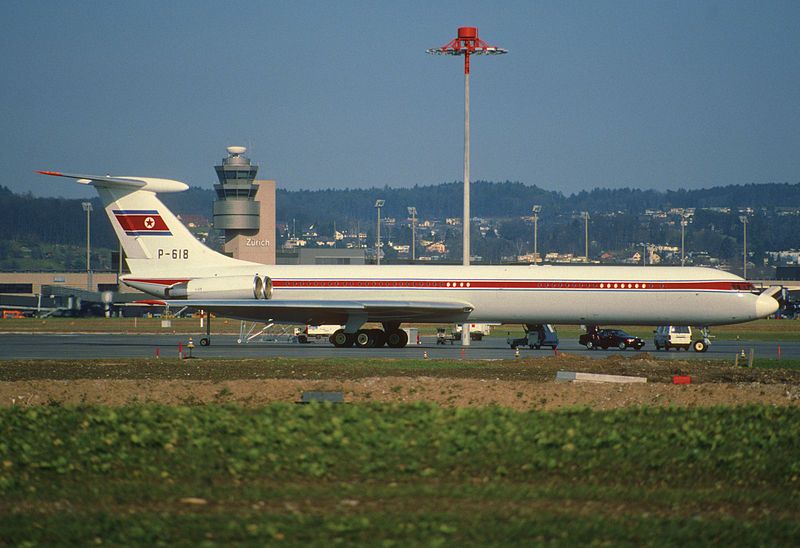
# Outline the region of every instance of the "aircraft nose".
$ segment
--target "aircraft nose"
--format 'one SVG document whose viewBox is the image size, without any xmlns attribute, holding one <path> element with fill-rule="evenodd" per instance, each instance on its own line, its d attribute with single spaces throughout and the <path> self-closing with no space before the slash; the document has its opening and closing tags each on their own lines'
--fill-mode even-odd
<svg viewBox="0 0 800 548">
<path fill-rule="evenodd" d="M 756 301 L 756 316 L 760 318 L 764 318 L 777 312 L 780 306 L 777 300 L 767 295 L 759 295 Z"/>
</svg>

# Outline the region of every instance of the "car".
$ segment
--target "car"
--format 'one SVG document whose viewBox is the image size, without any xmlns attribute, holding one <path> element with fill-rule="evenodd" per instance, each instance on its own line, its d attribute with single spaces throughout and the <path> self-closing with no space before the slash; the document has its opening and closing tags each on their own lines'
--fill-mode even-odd
<svg viewBox="0 0 800 548">
<path fill-rule="evenodd" d="M 659 326 L 654 332 L 654 344 L 657 351 L 663 349 L 668 351 L 672 348 L 687 350 L 692 346 L 692 330 L 690 326 L 683 326 L 667 325 L 665 326 Z"/>
<path fill-rule="evenodd" d="M 451 346 L 453 343 L 456 339 L 453 332 L 448 333 L 444 327 L 437 327 L 437 334 L 436 345 L 440 345 L 438 344 L 445 345 L 448 341 Z"/>
<path fill-rule="evenodd" d="M 579 337 L 579 344 L 586 346 L 587 349 L 594 350 L 598 348 L 607 349 L 613 347 L 623 350 L 629 348 L 633 348 L 637 351 L 644 347 L 645 343 L 641 338 L 633 336 L 622 330 L 618 329 L 592 329 Z"/>
</svg>

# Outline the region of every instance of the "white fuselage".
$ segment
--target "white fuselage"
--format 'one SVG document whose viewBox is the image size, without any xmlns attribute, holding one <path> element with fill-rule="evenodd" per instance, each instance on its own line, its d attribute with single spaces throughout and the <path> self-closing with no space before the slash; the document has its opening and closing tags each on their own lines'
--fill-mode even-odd
<svg viewBox="0 0 800 548">
<path fill-rule="evenodd" d="M 585 266 L 366 266 L 320 265 L 312 266 L 252 265 L 214 271 L 192 269 L 190 273 L 175 269 L 160 271 L 158 277 L 125 276 L 125 283 L 157 296 L 164 297 L 164 288 L 177 282 L 191 279 L 233 275 L 268 275 L 272 280 L 274 288 L 273 299 L 298 301 L 365 300 L 398 301 L 447 301 L 468 303 L 473 309 L 469 316 L 471 322 L 509 323 L 622 324 L 656 325 L 675 324 L 704 326 L 745 322 L 767 316 L 776 310 L 778 303 L 774 299 L 753 294 L 753 286 L 739 277 L 726 272 L 708 268 Z"/>
</svg>

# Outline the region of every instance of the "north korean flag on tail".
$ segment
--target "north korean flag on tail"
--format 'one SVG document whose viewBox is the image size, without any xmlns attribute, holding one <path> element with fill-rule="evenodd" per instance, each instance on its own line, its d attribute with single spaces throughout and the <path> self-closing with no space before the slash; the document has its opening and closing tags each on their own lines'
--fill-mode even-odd
<svg viewBox="0 0 800 548">
<path fill-rule="evenodd" d="M 171 232 L 163 219 L 157 210 L 113 210 L 113 213 L 122 228 L 128 236 L 172 236 Z"/>
</svg>

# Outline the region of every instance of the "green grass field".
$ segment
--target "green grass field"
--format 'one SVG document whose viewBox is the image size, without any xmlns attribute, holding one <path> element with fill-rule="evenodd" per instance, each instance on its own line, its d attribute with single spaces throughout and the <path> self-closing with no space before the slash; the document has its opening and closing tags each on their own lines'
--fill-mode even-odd
<svg viewBox="0 0 800 548">
<path fill-rule="evenodd" d="M 345 544 L 401 546 L 423 544 L 658 544 L 792 545 L 800 536 L 800 408 L 625 409 L 617 411 L 516 412 L 501 408 L 446 409 L 428 405 L 275 405 L 249 409 L 231 406 L 165 406 L 8 408 L 0 410 L 0 539 L 11 545 L 94 544 Z"/>
</svg>

